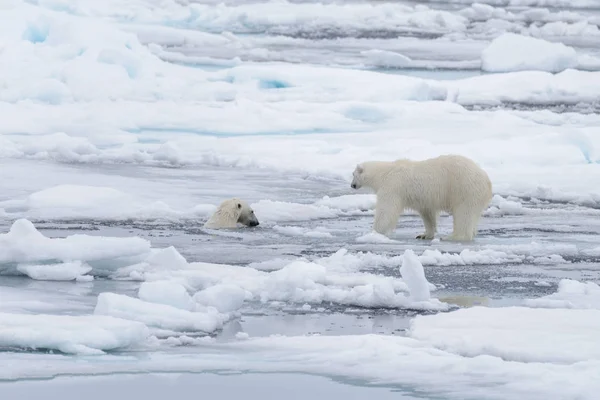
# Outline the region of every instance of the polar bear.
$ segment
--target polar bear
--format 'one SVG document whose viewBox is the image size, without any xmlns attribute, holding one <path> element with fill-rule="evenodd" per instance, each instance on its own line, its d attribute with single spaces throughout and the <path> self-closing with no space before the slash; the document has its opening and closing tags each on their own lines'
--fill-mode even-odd
<svg viewBox="0 0 600 400">
<path fill-rule="evenodd" d="M 359 189 L 364 186 L 375 191 L 377 198 L 373 230 L 381 234 L 388 235 L 395 229 L 398 219 L 405 209 L 412 209 L 419 213 L 425 225 L 425 232 L 417 236 L 417 239 L 433 239 L 437 228 L 437 218 L 441 210 L 453 215 L 453 233 L 443 240 L 470 241 L 477 235 L 477 226 L 482 212 L 488 205 L 492 197 L 492 186 L 487 173 L 471 160 L 465 157 L 456 155 L 444 155 L 423 161 L 414 161 L 403 159 L 389 162 L 377 161 L 368 161 L 357 165 L 353 173 L 352 188 Z"/>
<path fill-rule="evenodd" d="M 237 198 L 234 198 L 223 201 L 218 208 L 210 218 L 204 225 L 205 228 L 216 229 L 237 228 L 239 222 L 242 225 L 253 227 L 259 225 L 259 222 L 252 208 L 244 201 Z"/>
</svg>

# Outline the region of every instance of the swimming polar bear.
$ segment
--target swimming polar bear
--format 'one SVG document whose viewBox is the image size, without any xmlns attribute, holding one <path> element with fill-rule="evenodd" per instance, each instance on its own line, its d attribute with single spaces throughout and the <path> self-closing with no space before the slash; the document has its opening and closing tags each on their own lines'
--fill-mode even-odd
<svg viewBox="0 0 600 400">
<path fill-rule="evenodd" d="M 237 198 L 234 198 L 223 201 L 218 208 L 204 225 L 205 228 L 216 229 L 238 228 L 238 223 L 250 227 L 258 226 L 259 222 L 252 208 L 244 201 Z"/>
</svg>

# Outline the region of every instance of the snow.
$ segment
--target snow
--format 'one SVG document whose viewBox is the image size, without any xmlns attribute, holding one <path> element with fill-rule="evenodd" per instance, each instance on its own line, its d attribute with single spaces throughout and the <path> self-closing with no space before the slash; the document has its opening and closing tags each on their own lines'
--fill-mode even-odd
<svg viewBox="0 0 600 400">
<path fill-rule="evenodd" d="M 220 329 L 229 317 L 219 313 L 213 308 L 208 308 L 204 311 L 194 312 L 164 304 L 152 303 L 124 295 L 106 292 L 99 295 L 94 311 L 94 315 L 105 315 L 143 323 L 149 327 L 174 332 L 190 332 L 198 334 L 208 334 Z"/>
<path fill-rule="evenodd" d="M 498 357 L 506 361 L 528 362 L 575 363 L 600 359 L 600 347 L 597 340 L 597 331 L 600 327 L 600 310 L 535 309 L 520 307 L 507 307 L 499 308 L 473 307 L 449 313 L 443 313 L 432 316 L 418 316 L 411 323 L 409 336 L 429 344 L 436 348 L 466 357 L 489 356 Z"/>
<path fill-rule="evenodd" d="M 41 314 L 31 315 L 6 313 L 2 312 L 0 316 L 0 347 L 17 348 L 24 348 L 38 350 L 57 350 L 64 353 L 90 355 L 102 354 L 106 351 L 124 348 L 143 344 L 149 335 L 147 327 L 140 323 L 104 316 L 62 316 Z"/>
<path fill-rule="evenodd" d="M 553 43 L 540 39 L 509 33 L 505 33 L 492 41 L 490 45 L 482 52 L 482 70 L 490 72 L 506 72 L 530 70 L 536 70 L 556 73 L 577 66 L 577 55 L 574 49 L 559 43 Z"/>
<path fill-rule="evenodd" d="M 597 344 L 600 299 L 597 232 L 600 227 L 600 180 L 600 117 L 599 17 L 591 0 L 503 0 L 432 2 L 347 2 L 116 0 L 7 0 L 0 5 L 0 343 L 0 380 L 160 372 L 288 372 L 337 376 L 340 380 L 393 386 L 401 395 L 466 399 L 577 398 L 585 400 L 597 398 L 600 349 Z M 476 241 L 465 245 L 415 240 L 423 225 L 416 213 L 407 209 L 391 239 L 371 232 L 376 195 L 348 188 L 355 164 L 368 160 L 425 159 L 450 152 L 471 157 L 489 173 L 495 191 Z M 261 223 L 259 228 L 217 232 L 201 226 L 222 200 L 236 196 L 249 202 Z M 451 218 L 440 216 L 440 235 L 451 228 Z"/>
</svg>

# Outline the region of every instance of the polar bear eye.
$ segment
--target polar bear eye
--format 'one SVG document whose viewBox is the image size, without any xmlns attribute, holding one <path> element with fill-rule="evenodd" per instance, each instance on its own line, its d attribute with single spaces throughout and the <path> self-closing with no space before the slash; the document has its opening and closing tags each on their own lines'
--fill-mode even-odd
<svg viewBox="0 0 600 400">
<path fill-rule="evenodd" d="M 239 202 L 237 205 L 238 208 L 242 208 L 241 204 Z"/>
</svg>

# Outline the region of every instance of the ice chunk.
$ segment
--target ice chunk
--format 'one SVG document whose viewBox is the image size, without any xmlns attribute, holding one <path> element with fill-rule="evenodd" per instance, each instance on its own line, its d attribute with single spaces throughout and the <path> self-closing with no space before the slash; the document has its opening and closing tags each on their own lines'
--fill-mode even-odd
<svg viewBox="0 0 600 400">
<path fill-rule="evenodd" d="M 282 234 L 289 236 L 301 236 L 315 238 L 330 238 L 332 237 L 331 233 L 326 231 L 322 228 L 318 228 L 314 230 L 293 226 L 279 226 L 277 225 L 272 228 L 276 231 Z"/>
<path fill-rule="evenodd" d="M 120 268 L 113 273 L 111 276 L 125 278 L 130 278 L 138 280 L 145 280 L 146 275 L 151 272 L 157 270 L 174 270 L 183 269 L 188 266 L 187 260 L 172 246 L 162 249 L 151 249 L 148 255 L 140 262 Z"/>
<path fill-rule="evenodd" d="M 193 300 L 200 304 L 213 307 L 222 313 L 226 313 L 236 311 L 241 308 L 245 300 L 252 297 L 251 293 L 248 292 L 237 285 L 227 284 L 217 284 L 198 292 L 193 296 Z"/>
<path fill-rule="evenodd" d="M 376 200 L 376 195 L 368 194 L 363 194 L 359 195 L 346 195 L 334 197 L 325 196 L 321 199 L 315 202 L 315 205 L 321 205 L 337 209 L 348 212 L 361 212 L 371 211 L 375 208 Z"/>
<path fill-rule="evenodd" d="M 593 282 L 581 282 L 569 279 L 562 279 L 559 283 L 557 292 L 550 295 L 534 299 L 528 299 L 523 302 L 525 306 L 537 308 L 556 308 L 579 309 L 596 309 L 600 310 L 600 286 Z"/>
<path fill-rule="evenodd" d="M 0 347 L 13 347 L 42 350 L 46 349 L 57 350 L 65 353 L 84 354 L 101 354 L 105 351 L 143 344 L 149 335 L 149 331 L 145 325 L 138 322 L 128 321 L 108 316 L 65 316 L 38 314 L 32 315 L 0 313 Z"/>
<path fill-rule="evenodd" d="M 19 219 L 13 223 L 8 233 L 0 235 L 0 269 L 7 270 L 13 264 L 53 263 L 62 262 L 86 262 L 94 267 L 108 260 L 114 260 L 118 266 L 117 259 L 127 259 L 131 260 L 147 258 L 151 246 L 149 242 L 140 238 L 117 238 L 82 235 L 72 235 L 65 238 L 52 239 L 44 236 L 38 231 L 30 221 L 23 219 Z"/>
<path fill-rule="evenodd" d="M 80 280 L 86 274 L 92 270 L 92 267 L 80 261 L 75 261 L 71 262 L 54 264 L 19 264 L 16 269 L 31 278 L 37 280 L 60 281 Z"/>
<path fill-rule="evenodd" d="M 245 332 L 237 332 L 235 336 L 237 340 L 247 340 L 249 338 L 249 334 Z"/>
<path fill-rule="evenodd" d="M 600 346 L 597 333 L 600 328 L 600 310 L 535 309 L 522 307 L 505 307 L 499 308 L 473 307 L 452 312 L 428 316 L 417 316 L 411 323 L 409 336 L 428 343 L 439 349 L 468 357 L 487 355 L 518 362 L 546 362 L 569 363 L 581 361 L 600 360 Z"/>
<path fill-rule="evenodd" d="M 162 304 L 189 311 L 194 311 L 196 305 L 184 286 L 178 283 L 170 281 L 154 281 L 152 282 L 142 282 L 138 291 L 138 297 L 142 300 L 146 302 Z"/>
<path fill-rule="evenodd" d="M 482 51 L 482 70 L 490 72 L 505 72 L 531 70 L 543 71 L 557 73 L 569 68 L 573 68 L 577 66 L 577 55 L 575 50 L 561 43 L 553 43 L 540 39 L 509 33 L 506 33 L 493 40 L 489 46 Z"/>
<path fill-rule="evenodd" d="M 378 233 L 374 231 L 373 231 L 366 234 L 356 238 L 357 243 L 397 243 L 397 241 L 390 238 L 384 235 Z"/>
<path fill-rule="evenodd" d="M 291 263 L 295 259 L 291 258 L 276 258 L 260 262 L 255 262 L 248 264 L 248 267 L 256 270 L 263 271 L 271 271 L 278 270 L 282 268 Z"/>
<path fill-rule="evenodd" d="M 491 207 L 487 210 L 485 212 L 486 215 L 496 216 L 505 215 L 521 215 L 526 213 L 526 211 L 521 203 L 514 201 L 508 200 L 503 197 L 498 195 L 494 195 L 491 202 Z"/>
<path fill-rule="evenodd" d="M 408 57 L 402 54 L 390 51 L 375 49 L 364 51 L 360 53 L 367 58 L 369 64 L 379 67 L 389 68 L 408 67 L 412 66 L 412 60 Z"/>
<path fill-rule="evenodd" d="M 449 306 L 436 299 L 430 299 L 426 301 L 412 301 L 403 292 L 408 290 L 407 286 L 401 279 L 355 271 L 363 264 L 370 264 L 371 257 L 364 261 L 359 260 L 353 261 L 342 253 L 338 256 L 312 262 L 304 260 L 295 260 L 273 272 L 266 272 L 246 267 L 241 267 L 219 264 L 191 263 L 184 269 L 177 271 L 166 271 L 156 270 L 145 275 L 147 279 L 174 279 L 184 283 L 189 287 L 205 290 L 217 285 L 234 285 L 248 292 L 246 299 L 259 300 L 263 302 L 280 301 L 315 304 L 326 302 L 345 305 L 354 305 L 364 307 L 373 307 L 445 310 Z M 199 302 L 205 301 L 218 307 L 224 301 L 221 295 L 224 291 L 220 288 L 196 295 Z M 216 300 L 211 300 L 215 294 Z"/>
<path fill-rule="evenodd" d="M 407 284 L 410 295 L 410 299 L 417 302 L 422 301 L 426 301 L 430 299 L 429 283 L 425 276 L 423 267 L 418 258 L 412 250 L 408 249 L 404 252 L 402 264 L 400 268 L 400 272 L 404 281 Z"/>
<path fill-rule="evenodd" d="M 193 312 L 173 307 L 168 305 L 146 302 L 142 300 L 127 296 L 113 293 L 106 292 L 99 295 L 95 309 L 93 314 L 100 315 L 107 315 L 134 321 L 141 322 L 150 327 L 177 332 L 186 332 L 211 333 L 221 328 L 224 322 L 228 321 L 228 316 L 217 312 L 214 308 L 207 308 L 205 312 Z"/>
</svg>

